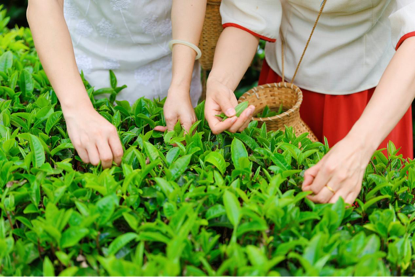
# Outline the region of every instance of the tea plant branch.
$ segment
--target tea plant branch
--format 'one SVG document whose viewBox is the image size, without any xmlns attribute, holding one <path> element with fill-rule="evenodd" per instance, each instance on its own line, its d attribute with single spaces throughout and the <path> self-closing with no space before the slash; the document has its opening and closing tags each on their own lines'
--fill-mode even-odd
<svg viewBox="0 0 415 277">
<path fill-rule="evenodd" d="M 42 251 L 41 250 L 40 240 L 38 237 L 37 242 L 37 247 L 39 255 L 40 258 L 43 263 Z"/>
<path fill-rule="evenodd" d="M 370 163 L 374 171 L 374 175 L 375 173 L 377 176 L 377 172 L 376 167 L 371 159 Z"/>
</svg>

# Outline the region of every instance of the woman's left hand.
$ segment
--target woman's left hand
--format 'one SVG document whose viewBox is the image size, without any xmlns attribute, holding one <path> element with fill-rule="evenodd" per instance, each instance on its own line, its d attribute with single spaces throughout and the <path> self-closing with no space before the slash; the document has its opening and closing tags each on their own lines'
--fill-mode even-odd
<svg viewBox="0 0 415 277">
<path fill-rule="evenodd" d="M 304 175 L 304 181 L 302 187 L 303 191 L 311 191 L 314 193 L 307 197 L 315 203 L 335 203 L 341 197 L 344 199 L 345 203 L 352 204 L 360 193 L 364 174 L 370 160 L 375 149 L 371 149 L 361 138 L 349 135 L 334 146 L 324 158 L 316 165 L 307 170 Z"/>
<path fill-rule="evenodd" d="M 177 122 L 180 121 L 180 123 L 187 132 L 197 120 L 188 90 L 178 88 L 170 87 L 168 95 L 164 107 L 164 114 L 167 126 L 156 126 L 154 130 L 163 132 L 166 130 L 170 131 L 173 130 Z"/>
</svg>

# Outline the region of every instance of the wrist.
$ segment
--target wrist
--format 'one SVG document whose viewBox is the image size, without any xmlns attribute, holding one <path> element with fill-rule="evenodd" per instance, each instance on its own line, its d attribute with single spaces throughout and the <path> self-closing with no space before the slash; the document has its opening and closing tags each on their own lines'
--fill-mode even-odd
<svg viewBox="0 0 415 277">
<path fill-rule="evenodd" d="M 233 77 L 228 76 L 225 74 L 215 73 L 217 72 L 212 71 L 208 78 L 207 82 L 207 86 L 208 88 L 212 86 L 217 86 L 218 84 L 224 86 L 233 91 L 236 89 L 237 83 L 235 86 L 235 83 L 232 78 Z"/>
<path fill-rule="evenodd" d="M 172 82 L 168 91 L 168 96 L 183 97 L 190 98 L 190 85 L 187 83 L 174 83 Z"/>
<path fill-rule="evenodd" d="M 60 101 L 60 102 L 64 115 L 69 115 L 80 112 L 81 111 L 90 110 L 94 110 L 94 108 L 90 100 L 86 94 L 83 96 L 79 97 L 75 97 L 68 99 L 67 99 Z"/>
<path fill-rule="evenodd" d="M 380 136 L 376 136 L 376 132 L 371 131 L 369 128 L 365 128 L 364 126 L 359 126 L 361 125 L 357 122 L 353 127 L 346 137 L 346 139 L 348 139 L 352 140 L 355 145 L 359 148 L 368 159 L 370 159 L 379 146 L 381 142 L 380 140 Z"/>
</svg>

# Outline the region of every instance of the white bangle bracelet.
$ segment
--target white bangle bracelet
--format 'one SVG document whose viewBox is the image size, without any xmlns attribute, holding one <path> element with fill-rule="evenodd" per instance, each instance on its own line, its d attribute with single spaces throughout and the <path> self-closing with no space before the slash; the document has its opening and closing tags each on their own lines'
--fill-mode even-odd
<svg viewBox="0 0 415 277">
<path fill-rule="evenodd" d="M 197 60 L 201 58 L 202 54 L 201 50 L 195 45 L 194 44 L 187 41 L 181 40 L 171 40 L 168 45 L 169 45 L 170 50 L 172 51 L 174 43 L 175 44 L 181 44 L 189 47 L 193 49 L 197 54 L 195 60 Z"/>
</svg>

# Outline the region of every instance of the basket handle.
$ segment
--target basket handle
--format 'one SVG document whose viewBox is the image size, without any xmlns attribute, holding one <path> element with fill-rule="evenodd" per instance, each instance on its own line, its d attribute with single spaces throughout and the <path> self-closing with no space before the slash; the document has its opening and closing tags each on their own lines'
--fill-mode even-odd
<svg viewBox="0 0 415 277">
<path fill-rule="evenodd" d="M 319 20 L 326 4 L 327 0 L 323 0 L 318 16 L 313 27 L 310 35 L 303 52 L 299 62 L 296 68 L 295 72 L 291 81 L 291 83 L 294 83 L 294 81 L 298 72 L 300 66 L 302 62 L 304 56 L 306 52 L 316 27 Z M 284 42 L 285 44 L 282 34 L 281 36 L 281 40 L 282 48 L 281 53 L 282 51 L 282 81 L 283 83 L 285 78 L 284 73 Z"/>
</svg>

